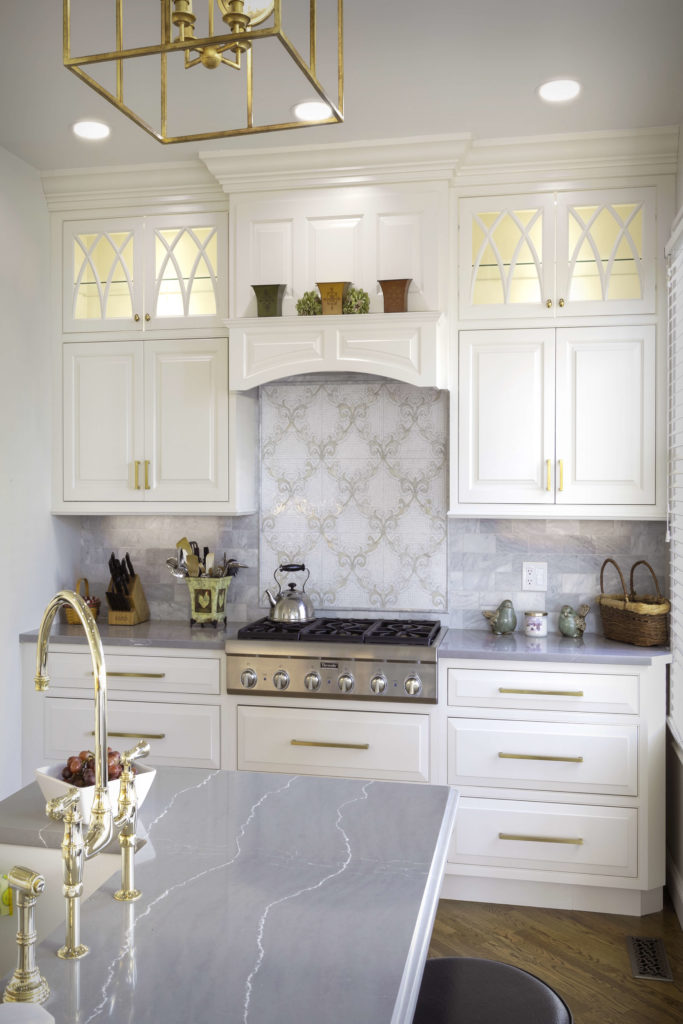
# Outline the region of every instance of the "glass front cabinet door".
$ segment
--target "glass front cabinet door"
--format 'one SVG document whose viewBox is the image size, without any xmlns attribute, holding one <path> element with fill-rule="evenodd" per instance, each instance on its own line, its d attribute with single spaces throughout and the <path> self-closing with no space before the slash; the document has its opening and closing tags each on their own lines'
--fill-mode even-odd
<svg viewBox="0 0 683 1024">
<path fill-rule="evenodd" d="M 63 226 L 63 329 L 66 333 L 89 331 L 134 331 L 215 326 L 225 317 L 227 230 L 224 213 L 134 218 L 92 222 L 65 222 Z"/>
<path fill-rule="evenodd" d="M 655 188 L 546 193 L 524 195 L 469 198 L 460 200 L 460 318 L 556 317 L 584 315 L 655 313 Z"/>
</svg>

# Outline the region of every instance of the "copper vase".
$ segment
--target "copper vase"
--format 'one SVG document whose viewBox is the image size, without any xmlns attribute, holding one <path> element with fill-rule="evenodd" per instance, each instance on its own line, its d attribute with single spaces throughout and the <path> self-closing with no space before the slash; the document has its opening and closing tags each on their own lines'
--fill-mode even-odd
<svg viewBox="0 0 683 1024">
<path fill-rule="evenodd" d="M 343 303 L 351 282 L 316 282 L 320 293 L 322 304 L 322 314 L 327 315 L 335 315 L 343 313 Z"/>
<path fill-rule="evenodd" d="M 378 281 L 383 293 L 385 313 L 403 312 L 407 312 L 407 298 L 409 289 L 412 279 L 387 279 Z"/>
<path fill-rule="evenodd" d="M 251 285 L 255 293 L 257 301 L 257 315 L 260 317 L 282 316 L 282 304 L 283 298 L 286 288 L 286 284 Z"/>
</svg>

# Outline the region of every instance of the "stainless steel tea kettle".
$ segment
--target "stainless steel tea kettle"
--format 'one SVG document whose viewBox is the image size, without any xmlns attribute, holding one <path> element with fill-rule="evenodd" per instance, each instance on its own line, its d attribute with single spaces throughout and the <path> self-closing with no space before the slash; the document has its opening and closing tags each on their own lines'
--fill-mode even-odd
<svg viewBox="0 0 683 1024">
<path fill-rule="evenodd" d="M 281 564 L 273 574 L 278 587 L 277 596 L 273 596 L 269 589 L 264 590 L 270 606 L 269 619 L 275 622 L 284 623 L 308 623 L 316 617 L 310 598 L 305 593 L 305 586 L 310 576 L 310 571 L 301 563 Z M 307 575 L 302 588 L 298 589 L 295 582 L 289 582 L 286 592 L 283 592 L 277 573 L 292 573 L 305 571 Z"/>
</svg>

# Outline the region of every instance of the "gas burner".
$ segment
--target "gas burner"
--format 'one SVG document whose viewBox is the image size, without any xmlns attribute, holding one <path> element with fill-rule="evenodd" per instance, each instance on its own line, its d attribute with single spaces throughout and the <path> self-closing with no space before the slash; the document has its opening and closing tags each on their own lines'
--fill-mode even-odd
<svg viewBox="0 0 683 1024">
<path fill-rule="evenodd" d="M 246 625 L 239 630 L 236 636 L 240 639 L 255 639 L 286 640 L 297 641 L 304 626 L 300 623 L 275 622 L 266 617 Z"/>
<path fill-rule="evenodd" d="M 367 635 L 375 620 L 366 619 L 342 618 L 319 618 L 302 628 L 300 639 L 305 640 L 326 640 L 332 642 L 364 643 Z"/>
<path fill-rule="evenodd" d="M 398 644 L 403 643 L 428 646 L 432 644 L 440 629 L 440 621 L 424 620 L 379 620 L 370 626 L 365 642 L 383 644 Z"/>
</svg>

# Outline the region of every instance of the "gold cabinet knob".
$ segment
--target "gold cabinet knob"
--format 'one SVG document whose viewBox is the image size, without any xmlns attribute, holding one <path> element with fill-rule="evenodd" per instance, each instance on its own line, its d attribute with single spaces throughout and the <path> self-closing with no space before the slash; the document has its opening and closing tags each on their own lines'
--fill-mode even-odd
<svg viewBox="0 0 683 1024">
<path fill-rule="evenodd" d="M 139 322 L 140 320 L 140 315 L 137 313 L 135 313 L 134 316 L 134 320 L 135 322 Z"/>
<path fill-rule="evenodd" d="M 552 299 L 547 299 L 546 302 L 546 306 L 547 308 L 551 308 L 553 304 Z"/>
<path fill-rule="evenodd" d="M 151 320 L 151 316 L 149 313 L 145 313 L 145 321 L 148 322 Z"/>
<path fill-rule="evenodd" d="M 564 298 L 560 298 L 558 304 L 561 308 L 563 308 L 565 304 L 565 302 Z"/>
</svg>

